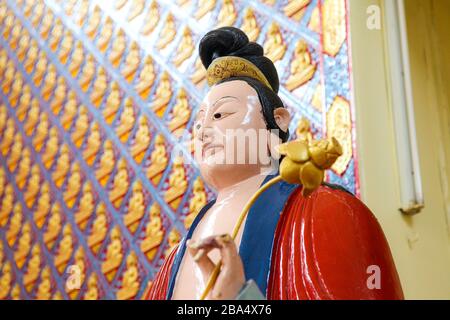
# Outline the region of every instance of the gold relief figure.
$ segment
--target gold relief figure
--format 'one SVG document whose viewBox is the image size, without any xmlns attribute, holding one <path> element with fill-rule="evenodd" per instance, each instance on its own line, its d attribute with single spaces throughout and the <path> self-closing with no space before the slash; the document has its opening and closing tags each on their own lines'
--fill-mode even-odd
<svg viewBox="0 0 450 320">
<path fill-rule="evenodd" d="M 54 15 L 52 11 L 50 10 L 48 10 L 46 14 L 43 18 L 41 22 L 40 29 L 40 34 L 43 39 L 47 40 L 49 33 L 53 25 Z"/>
<path fill-rule="evenodd" d="M 99 150 L 102 143 L 101 136 L 99 128 L 99 123 L 95 122 L 91 125 L 90 133 L 87 139 L 86 146 L 83 152 L 83 157 L 87 164 L 91 167 L 94 162 L 97 154 Z"/>
<path fill-rule="evenodd" d="M 120 28 L 117 33 L 114 39 L 114 41 L 112 45 L 111 52 L 109 58 L 109 60 L 114 67 L 118 67 L 118 66 L 126 48 L 126 38 L 124 30 Z"/>
<path fill-rule="evenodd" d="M 129 0 L 116 0 L 115 3 L 115 9 L 118 10 L 122 9 L 128 1 Z"/>
<path fill-rule="evenodd" d="M 22 190 L 24 186 L 29 173 L 31 168 L 31 160 L 30 156 L 31 154 L 29 149 L 25 148 L 22 153 L 22 157 L 18 165 L 18 171 L 15 176 L 15 180 L 18 187 L 18 188 Z"/>
<path fill-rule="evenodd" d="M 57 49 L 58 45 L 59 44 L 61 40 L 63 35 L 64 27 L 60 18 L 57 18 L 56 22 L 53 27 L 51 33 L 51 39 L 49 43 L 50 48 L 54 53 Z"/>
<path fill-rule="evenodd" d="M 123 257 L 122 247 L 121 234 L 118 226 L 115 226 L 111 231 L 110 238 L 110 242 L 107 247 L 106 251 L 106 255 L 101 267 L 103 273 L 110 282 L 111 282 L 115 275 L 122 261 Z"/>
<path fill-rule="evenodd" d="M 24 32 L 24 33 L 19 40 L 18 47 L 17 52 L 16 50 L 16 55 L 19 61 L 22 62 L 24 59 L 26 55 L 26 53 L 30 46 L 30 40 L 31 40 L 30 36 L 28 32 Z"/>
<path fill-rule="evenodd" d="M 109 198 L 111 202 L 117 208 L 119 208 L 122 202 L 123 198 L 128 190 L 129 184 L 129 180 L 127 164 L 125 159 L 120 159 L 118 163 L 118 170 L 114 178 L 112 187 L 109 194 Z"/>
<path fill-rule="evenodd" d="M 23 10 L 24 16 L 28 18 L 32 13 L 33 9 L 33 8 L 36 3 L 34 0 L 26 0 L 25 3 Z"/>
<path fill-rule="evenodd" d="M 61 220 L 61 208 L 58 202 L 55 202 L 52 207 L 50 217 L 47 226 L 47 228 L 43 236 L 43 239 L 45 244 L 49 250 L 53 247 L 54 243 L 60 232 L 62 227 Z"/>
<path fill-rule="evenodd" d="M 16 210 L 21 210 L 20 203 L 18 201 L 13 210 L 14 200 L 14 192 L 13 188 L 11 184 L 8 184 L 5 189 L 5 192 L 2 198 L 0 210 L 0 227 L 4 227 L 7 223 L 11 212 L 15 211 Z M 16 207 L 20 207 L 20 208 L 16 208 Z"/>
<path fill-rule="evenodd" d="M 223 3 L 218 15 L 217 22 L 218 20 L 218 27 L 231 26 L 234 24 L 237 18 L 237 13 L 234 5 L 234 1 L 232 0 L 223 0 Z"/>
<path fill-rule="evenodd" d="M 97 276 L 95 272 L 92 272 L 88 280 L 87 287 L 87 289 L 83 297 L 84 300 L 98 300 L 99 298 L 98 286 L 97 281 Z"/>
<path fill-rule="evenodd" d="M 31 246 L 31 227 L 30 222 L 26 222 L 23 227 L 22 229 L 22 233 L 18 241 L 18 245 L 16 250 L 14 253 L 14 259 L 16 264 L 19 269 L 22 269 L 27 257 L 30 252 Z"/>
<path fill-rule="evenodd" d="M 58 59 L 62 64 L 66 64 L 69 57 L 70 52 L 72 51 L 73 45 L 73 37 L 72 32 L 68 29 L 64 32 L 64 36 L 62 39 L 61 44 L 59 47 Z"/>
<path fill-rule="evenodd" d="M 67 144 L 63 144 L 60 149 L 60 153 L 58 157 L 55 169 L 52 174 L 52 177 L 56 186 L 60 189 L 63 184 L 70 167 L 70 161 L 69 148 Z"/>
<path fill-rule="evenodd" d="M 207 199 L 205 190 L 203 182 L 198 176 L 194 182 L 193 191 L 193 195 L 189 203 L 189 213 L 186 217 L 184 221 L 184 226 L 185 224 L 186 229 L 189 229 L 193 221 L 199 212 L 207 203 Z"/>
<path fill-rule="evenodd" d="M 11 59 L 10 62 L 6 68 L 6 70 L 2 80 L 2 88 L 3 92 L 5 95 L 8 94 L 10 89 L 11 85 L 15 78 L 16 71 L 13 63 Z"/>
<path fill-rule="evenodd" d="M 51 290 L 52 286 L 51 281 L 51 273 L 50 268 L 47 266 L 42 270 L 40 278 L 40 283 L 39 283 L 35 298 L 38 300 L 50 300 L 51 296 Z"/>
<path fill-rule="evenodd" d="M 107 16 L 104 23 L 103 23 L 101 32 L 99 38 L 98 36 L 97 45 L 98 49 L 103 53 L 105 52 L 112 38 L 112 36 L 114 28 L 114 24 L 112 18 L 108 16 L 108 18 Z"/>
<path fill-rule="evenodd" d="M 106 208 L 104 203 L 100 203 L 97 207 L 96 212 L 96 217 L 93 222 L 91 230 L 87 240 L 87 242 L 92 251 L 97 254 L 99 249 L 105 238 L 108 230 L 108 221 L 106 212 Z"/>
<path fill-rule="evenodd" d="M 6 175 L 5 171 L 3 167 L 0 167 L 0 198 L 2 197 L 5 191 L 5 185 L 7 181 L 6 176 Z M 1 264 L 1 260 L 0 258 L 0 262 Z M 1 245 L 0 247 L 1 249 Z"/>
<path fill-rule="evenodd" d="M 160 117 L 162 117 L 165 111 L 173 93 L 171 83 L 169 77 L 168 71 L 163 71 L 156 91 L 154 100 L 151 103 L 151 107 L 153 111 Z"/>
<path fill-rule="evenodd" d="M 308 144 L 308 145 L 313 141 L 313 137 L 311 132 L 310 121 L 303 117 L 299 120 L 296 131 L 296 140 L 302 141 Z"/>
<path fill-rule="evenodd" d="M 95 205 L 94 196 L 92 192 L 92 185 L 88 180 L 83 187 L 83 193 L 79 203 L 79 207 L 75 215 L 75 221 L 81 230 L 85 230 L 87 222 L 92 215 Z"/>
<path fill-rule="evenodd" d="M 154 149 L 151 154 L 150 165 L 147 171 L 147 177 L 154 185 L 158 185 L 164 172 L 167 167 L 168 162 L 168 158 L 165 145 L 165 141 L 162 135 L 158 134 L 155 139 Z"/>
<path fill-rule="evenodd" d="M 46 76 L 45 75 L 43 86 L 41 90 L 41 94 L 44 100 L 44 101 L 48 101 L 55 87 L 56 83 L 57 74 L 55 66 L 51 64 L 48 69 Z M 62 76 L 58 77 L 61 78 L 61 77 Z"/>
<path fill-rule="evenodd" d="M 80 114 L 87 113 L 87 109 L 83 104 L 82 106 L 78 107 L 77 102 L 75 99 L 71 99 L 66 101 L 66 103 L 64 107 L 64 111 L 60 118 L 60 121 L 64 129 L 64 130 L 68 131 L 72 125 L 73 120 L 77 114 L 78 108 L 79 108 L 80 112 Z"/>
<path fill-rule="evenodd" d="M 171 112 L 171 119 L 168 125 L 170 131 L 174 133 L 175 136 L 180 136 L 191 115 L 191 109 L 189 105 L 187 95 L 185 89 L 181 88 L 178 92 L 177 99 L 176 103 Z"/>
<path fill-rule="evenodd" d="M 166 250 L 165 251 L 165 257 L 166 257 L 170 254 L 173 249 L 180 241 L 181 237 L 179 232 L 177 229 L 173 228 L 170 232 L 168 238 L 168 246 Z"/>
<path fill-rule="evenodd" d="M 39 276 L 39 272 L 41 271 L 41 249 L 39 243 L 36 243 L 33 247 L 31 253 L 31 257 L 29 261 L 28 262 L 26 272 L 23 277 L 23 285 L 28 293 L 30 293 Z"/>
<path fill-rule="evenodd" d="M 41 158 L 44 165 L 46 169 L 50 169 L 51 165 L 52 166 L 58 151 L 59 144 L 58 137 L 58 130 L 56 127 L 52 127 L 49 131 L 49 137 L 46 143 L 45 148 L 42 154 Z"/>
<path fill-rule="evenodd" d="M 127 98 L 124 103 L 124 108 L 120 116 L 119 120 L 119 124 L 116 129 L 116 133 L 120 140 L 125 143 L 128 139 L 130 132 L 133 128 L 135 123 L 135 117 L 134 112 L 133 101 L 131 98 Z"/>
<path fill-rule="evenodd" d="M 22 208 L 20 202 L 17 202 L 14 206 L 13 210 L 13 214 L 9 223 L 9 226 L 6 232 L 6 239 L 8 244 L 11 249 L 15 243 L 20 230 L 22 226 L 23 217 L 23 213 Z"/>
<path fill-rule="evenodd" d="M 15 16 L 11 13 L 9 14 L 8 14 L 3 22 L 3 26 L 2 27 L 3 37 L 5 40 L 9 38 L 10 34 L 12 29 L 15 24 Z"/>
<path fill-rule="evenodd" d="M 7 110 L 5 105 L 3 104 L 1 104 L 0 107 L 0 133 L 3 133 L 4 128 L 5 129 L 8 118 Z"/>
<path fill-rule="evenodd" d="M 117 292 L 116 296 L 118 300 L 124 300 L 133 299 L 136 295 L 140 287 L 138 264 L 136 254 L 132 251 L 128 256 L 126 260 L 126 269 L 123 275 L 121 287 Z"/>
<path fill-rule="evenodd" d="M 187 188 L 187 184 L 184 165 L 183 162 L 183 157 L 177 156 L 173 161 L 173 165 L 172 170 L 170 174 L 169 181 L 169 187 L 164 196 L 165 201 L 175 210 L 177 209 L 181 201 L 181 199 L 185 192 Z"/>
<path fill-rule="evenodd" d="M 32 78 L 35 85 L 35 86 L 39 87 L 40 86 L 48 66 L 48 60 L 46 54 L 44 50 L 41 50 L 38 57 L 37 62 L 35 66 L 35 68 L 33 63 L 33 66 L 30 68 L 34 68 L 34 70 L 33 74 L 33 78 Z"/>
<path fill-rule="evenodd" d="M 186 26 L 183 31 L 183 35 L 180 44 L 179 42 L 177 53 L 173 62 L 176 67 L 177 65 L 177 67 L 181 66 L 184 61 L 191 57 L 194 50 L 194 44 L 191 33 L 190 29 Z"/>
<path fill-rule="evenodd" d="M 22 135 L 18 135 L 16 134 L 10 153 L 7 159 L 7 164 L 10 172 L 14 172 L 20 159 L 21 153 L 22 155 L 23 142 Z"/>
<path fill-rule="evenodd" d="M 18 104 L 16 114 L 19 118 L 19 113 L 22 118 L 23 113 L 27 110 L 29 105 L 31 104 L 32 96 L 31 91 L 31 87 L 27 84 L 26 84 L 23 89 L 23 91 L 18 102 Z"/>
<path fill-rule="evenodd" d="M 115 156 L 112 142 L 110 140 L 106 140 L 104 146 L 103 152 L 101 156 L 99 165 L 95 173 L 96 178 L 101 185 L 105 187 L 109 179 L 111 173 L 114 169 L 115 163 Z"/>
<path fill-rule="evenodd" d="M 171 13 L 169 13 L 166 19 L 162 30 L 161 31 L 159 35 L 159 41 L 158 41 L 156 46 L 159 50 L 163 49 L 171 42 L 172 42 L 176 35 L 177 31 L 175 23 L 175 19 Z"/>
<path fill-rule="evenodd" d="M 131 149 L 131 153 L 133 157 L 137 163 L 141 163 L 148 148 L 150 144 L 151 136 L 149 127 L 147 121 L 146 116 L 142 115 L 139 120 L 138 128 L 135 135 L 133 143 Z"/>
<path fill-rule="evenodd" d="M 14 137 L 16 129 L 15 127 L 14 120 L 13 118 L 9 118 L 6 123 L 6 128 L 4 132 L 3 133 L 1 144 L 2 155 L 5 156 L 8 152 L 10 147 L 14 140 Z"/>
<path fill-rule="evenodd" d="M 40 116 L 40 119 L 38 125 L 37 125 L 33 140 L 33 145 L 35 149 L 35 150 L 39 152 L 41 150 L 48 133 L 49 127 L 48 115 L 44 112 L 42 112 Z"/>
<path fill-rule="evenodd" d="M 0 279 L 0 300 L 6 299 L 11 289 L 12 281 L 12 274 L 11 263 L 8 261 L 6 261 L 2 269 L 2 273 Z"/>
<path fill-rule="evenodd" d="M 83 67 L 79 82 L 82 91 L 86 92 L 89 88 L 92 80 L 93 80 L 95 74 L 96 66 L 95 68 L 96 62 L 96 61 L 93 55 L 88 55 L 84 66 Z"/>
<path fill-rule="evenodd" d="M 65 13 L 67 16 L 71 16 L 73 14 L 74 10 L 75 7 L 78 1 L 79 0 L 69 0 L 65 1 Z"/>
<path fill-rule="evenodd" d="M 0 266 L 4 266 L 3 265 L 5 256 L 4 249 L 4 245 L 2 241 L 0 241 Z M 0 268 L 1 270 L 1 267 Z"/>
<path fill-rule="evenodd" d="M 286 45 L 284 42 L 279 26 L 274 22 L 269 26 L 269 28 L 264 45 L 264 50 L 265 54 L 268 58 L 274 62 L 278 61 L 278 60 L 282 59 L 286 51 Z"/>
<path fill-rule="evenodd" d="M 84 109 L 80 109 L 80 112 L 75 122 L 73 131 L 71 135 L 71 138 L 74 144 L 77 148 L 80 148 L 82 144 L 87 132 L 89 128 L 89 118 L 87 108 L 82 108 Z"/>
<path fill-rule="evenodd" d="M 145 6 L 145 0 L 133 0 L 133 2 L 130 8 L 130 10 L 127 19 L 129 22 L 131 21 L 141 14 L 142 14 L 143 11 Z"/>
<path fill-rule="evenodd" d="M 209 12 L 213 10 L 216 4 L 216 0 L 199 0 L 198 3 L 197 9 L 195 14 L 195 18 L 198 20 L 199 20 Z"/>
<path fill-rule="evenodd" d="M 141 70 L 140 73 L 138 82 L 135 88 L 135 91 L 140 95 L 143 100 L 147 99 L 148 95 L 150 92 L 150 90 L 153 85 L 155 78 L 155 73 L 152 56 L 148 55 L 144 60 L 144 65 Z"/>
<path fill-rule="evenodd" d="M 310 81 L 314 75 L 316 69 L 316 65 L 312 59 L 306 42 L 302 40 L 297 42 L 294 55 L 294 58 L 291 64 L 290 75 L 285 85 L 288 90 L 292 91 Z"/>
<path fill-rule="evenodd" d="M 35 211 L 34 212 L 33 218 L 35 223 L 39 229 L 41 229 L 45 222 L 47 216 L 50 211 L 51 203 L 50 189 L 49 182 L 45 181 L 42 187 L 38 201 L 37 207 Z"/>
<path fill-rule="evenodd" d="M 153 260 L 156 254 L 159 247 L 163 241 L 164 233 L 161 216 L 160 207 L 155 201 L 150 208 L 150 219 L 146 227 L 144 240 L 141 242 L 140 247 L 143 253 L 145 253 L 150 262 Z"/>
<path fill-rule="evenodd" d="M 24 199 L 28 208 L 31 208 L 33 205 L 40 188 L 40 181 L 41 179 L 40 174 L 40 170 L 38 165 L 37 163 L 32 166 L 31 170 L 31 174 L 28 180 L 28 182 L 26 190 L 24 194 Z"/>
<path fill-rule="evenodd" d="M 62 292 L 56 291 L 51 299 L 54 300 L 63 300 L 63 297 L 61 293 Z"/>
<path fill-rule="evenodd" d="M 77 23 L 80 27 L 84 25 L 84 24 L 87 19 L 89 11 L 90 0 L 82 0 L 77 11 L 78 11 Z"/>
<path fill-rule="evenodd" d="M 127 212 L 124 216 L 124 223 L 131 233 L 134 233 L 139 225 L 140 221 L 144 215 L 145 211 L 145 207 L 144 196 L 141 182 L 138 180 L 134 182 L 132 189 L 132 194 L 129 200 L 128 205 Z"/>
<path fill-rule="evenodd" d="M 9 44 L 10 48 L 14 50 L 17 49 L 17 45 L 22 32 L 22 26 L 19 24 L 15 24 L 11 32 L 11 36 L 9 40 Z"/>
<path fill-rule="evenodd" d="M 54 263 L 59 273 L 63 273 L 67 265 L 67 263 L 70 259 L 73 251 L 73 245 L 72 230 L 71 226 L 68 222 L 63 229 L 63 237 L 59 243 L 57 253 L 54 259 Z"/>
<path fill-rule="evenodd" d="M 10 61 L 6 50 L 3 48 L 4 49 L 0 49 L 0 74 L 3 74 L 9 62 L 10 65 L 11 64 L 13 63 L 8 61 Z"/>
<path fill-rule="evenodd" d="M 67 182 L 66 191 L 65 189 L 64 196 L 64 200 L 68 208 L 72 208 L 80 191 L 81 187 L 81 176 L 79 164 L 76 161 L 72 166 L 70 176 Z"/>
<path fill-rule="evenodd" d="M 152 0 L 150 7 L 144 19 L 143 25 L 142 26 L 140 32 L 143 35 L 148 35 L 154 30 L 157 25 L 159 21 L 160 15 L 158 5 L 156 1 Z"/>
<path fill-rule="evenodd" d="M 206 76 L 206 71 L 201 61 L 200 57 L 199 56 L 196 60 L 195 65 L 195 70 L 192 76 L 191 75 L 191 79 L 194 84 L 198 84 L 204 80 Z"/>
<path fill-rule="evenodd" d="M 244 15 L 243 22 L 240 28 L 240 29 L 246 33 L 249 39 L 249 41 L 254 42 L 256 41 L 260 33 L 260 28 L 257 22 L 254 12 L 251 7 L 247 7 L 244 13 Z"/>
<path fill-rule="evenodd" d="M 67 86 L 66 83 L 65 79 L 63 76 L 59 76 L 57 80 L 57 86 L 54 92 L 53 98 L 52 98 L 50 103 L 50 107 L 53 113 L 53 114 L 58 115 L 66 97 Z M 69 93 L 68 99 L 72 99 L 76 96 L 74 92 L 73 91 L 72 96 Z"/>
<path fill-rule="evenodd" d="M 120 94 L 119 85 L 115 80 L 111 84 L 110 88 L 110 92 L 106 101 L 105 106 L 102 113 L 105 120 L 107 124 L 111 125 L 116 115 L 116 114 L 120 107 L 121 102 L 121 98 Z"/>
<path fill-rule="evenodd" d="M 310 0 L 288 0 L 288 3 L 284 6 L 283 10 L 285 14 L 287 17 L 291 17 L 298 21 L 302 18 L 306 9 L 310 2 Z"/>
<path fill-rule="evenodd" d="M 97 5 L 96 5 L 88 20 L 88 24 L 85 30 L 86 35 L 90 38 L 93 39 L 95 36 L 100 25 L 102 15 L 101 8 Z"/>
<path fill-rule="evenodd" d="M 19 284 L 16 283 L 12 289 L 10 295 L 12 300 L 21 300 L 21 290 Z"/>
<path fill-rule="evenodd" d="M 139 46 L 136 41 L 132 41 L 130 45 L 129 51 L 126 57 L 124 67 L 122 71 L 122 75 L 128 82 L 132 82 L 133 79 L 140 62 L 140 50 Z"/>
<path fill-rule="evenodd" d="M 74 256 L 74 264 L 77 268 L 78 266 L 77 274 L 79 277 L 79 281 L 80 287 L 83 285 L 85 278 L 86 265 L 85 264 L 85 255 L 84 250 L 82 246 L 79 246 Z M 72 300 L 77 298 L 77 297 L 79 293 L 80 289 L 75 286 L 71 287 L 70 287 L 66 285 L 66 292 Z"/>
<path fill-rule="evenodd" d="M 347 36 L 346 17 L 346 2 L 337 0 L 326 0 L 322 5 L 322 14 L 323 36 L 323 48 L 325 53 L 333 57 L 337 55 L 345 41 Z"/>
<path fill-rule="evenodd" d="M 34 68 L 36 63 L 37 62 L 41 60 L 41 55 L 44 55 L 44 52 L 39 50 L 38 44 L 37 43 L 35 39 L 34 38 L 31 42 L 30 47 L 27 52 L 26 58 L 24 62 L 24 66 L 26 73 L 30 74 Z M 45 60 L 45 55 L 44 58 Z"/>
<path fill-rule="evenodd" d="M 21 74 L 17 74 L 17 76 L 13 82 L 9 96 L 9 101 L 11 106 L 14 107 L 16 106 L 20 96 L 22 94 L 23 78 Z"/>
<path fill-rule="evenodd" d="M 37 99 L 35 100 L 31 102 L 33 102 L 27 116 L 26 122 L 24 123 L 24 127 L 25 133 L 27 136 L 31 136 L 31 135 L 35 129 L 40 117 L 40 109 L 38 100 Z M 47 113 L 43 113 L 42 117 L 45 119 Z"/>
<path fill-rule="evenodd" d="M 71 55 L 71 61 L 68 67 L 72 77 L 76 78 L 80 70 L 80 68 L 85 59 L 85 54 L 83 45 L 81 41 L 77 41 L 77 42 L 74 49 L 72 54 Z"/>
</svg>

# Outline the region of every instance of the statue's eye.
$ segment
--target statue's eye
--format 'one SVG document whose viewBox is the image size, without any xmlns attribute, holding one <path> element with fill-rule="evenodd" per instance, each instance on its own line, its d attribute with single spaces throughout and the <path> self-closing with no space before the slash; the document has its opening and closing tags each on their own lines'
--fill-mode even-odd
<svg viewBox="0 0 450 320">
<path fill-rule="evenodd" d="M 224 117 L 224 113 L 216 112 L 218 113 L 214 113 L 213 118 L 216 119 L 220 119 Z"/>
</svg>

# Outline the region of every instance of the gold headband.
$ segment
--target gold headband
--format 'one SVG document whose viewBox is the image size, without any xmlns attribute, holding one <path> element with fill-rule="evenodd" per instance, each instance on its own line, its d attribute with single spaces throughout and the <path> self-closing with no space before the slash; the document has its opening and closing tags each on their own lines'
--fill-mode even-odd
<svg viewBox="0 0 450 320">
<path fill-rule="evenodd" d="M 207 81 L 209 86 L 212 86 L 220 81 L 231 77 L 235 77 L 242 76 L 249 77 L 255 79 L 259 81 L 265 85 L 273 91 L 273 89 L 267 79 L 264 75 L 259 69 L 259 68 L 249 61 L 243 58 L 232 56 L 225 56 L 213 60 L 207 70 Z"/>
</svg>

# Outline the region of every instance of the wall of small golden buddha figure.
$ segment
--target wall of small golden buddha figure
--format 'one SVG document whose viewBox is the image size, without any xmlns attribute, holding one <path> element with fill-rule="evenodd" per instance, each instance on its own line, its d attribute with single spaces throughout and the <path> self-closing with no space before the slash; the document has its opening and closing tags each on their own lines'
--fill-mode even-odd
<svg viewBox="0 0 450 320">
<path fill-rule="evenodd" d="M 0 0 L 0 69 L 1 79 L 0 108 L 0 299 L 138 299 L 143 296 L 165 257 L 186 232 L 201 207 L 214 197 L 213 191 L 203 184 L 192 156 L 191 129 L 193 115 L 207 89 L 204 79 L 205 72 L 196 53 L 197 44 L 202 35 L 217 26 L 232 25 L 242 28 L 252 40 L 264 45 L 266 55 L 276 63 L 282 85 L 280 95 L 294 116 L 291 132 L 297 132 L 292 137 L 335 136 L 344 147 L 344 155 L 335 165 L 327 178 L 358 194 L 357 164 L 355 156 L 351 103 L 347 5 L 346 0 L 178 0 L 128 0 L 106 1 L 82 0 Z M 172 156 L 174 150 L 181 150 L 182 156 Z"/>
</svg>

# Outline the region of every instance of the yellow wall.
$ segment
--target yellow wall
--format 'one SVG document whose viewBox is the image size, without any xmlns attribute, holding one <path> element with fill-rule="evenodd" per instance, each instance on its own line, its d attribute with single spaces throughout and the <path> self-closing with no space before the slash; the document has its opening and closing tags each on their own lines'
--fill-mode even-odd
<svg viewBox="0 0 450 320">
<path fill-rule="evenodd" d="M 389 61 L 386 55 L 385 29 L 371 31 L 366 26 L 368 5 L 378 5 L 383 9 L 383 1 L 371 0 L 350 0 L 350 11 L 357 132 L 357 145 L 359 152 L 361 192 L 363 199 L 379 219 L 390 244 L 407 299 L 450 299 L 450 243 L 449 212 L 450 204 L 448 192 L 450 164 L 449 99 L 450 70 L 449 41 L 450 20 L 446 16 L 450 10 L 450 2 L 445 0 L 406 0 L 406 8 L 410 46 L 416 121 L 425 203 L 425 209 L 416 216 L 406 217 L 399 212 L 400 198 L 392 108 L 390 100 L 391 94 L 388 84 Z M 438 44 L 445 40 L 446 44 Z"/>
</svg>

